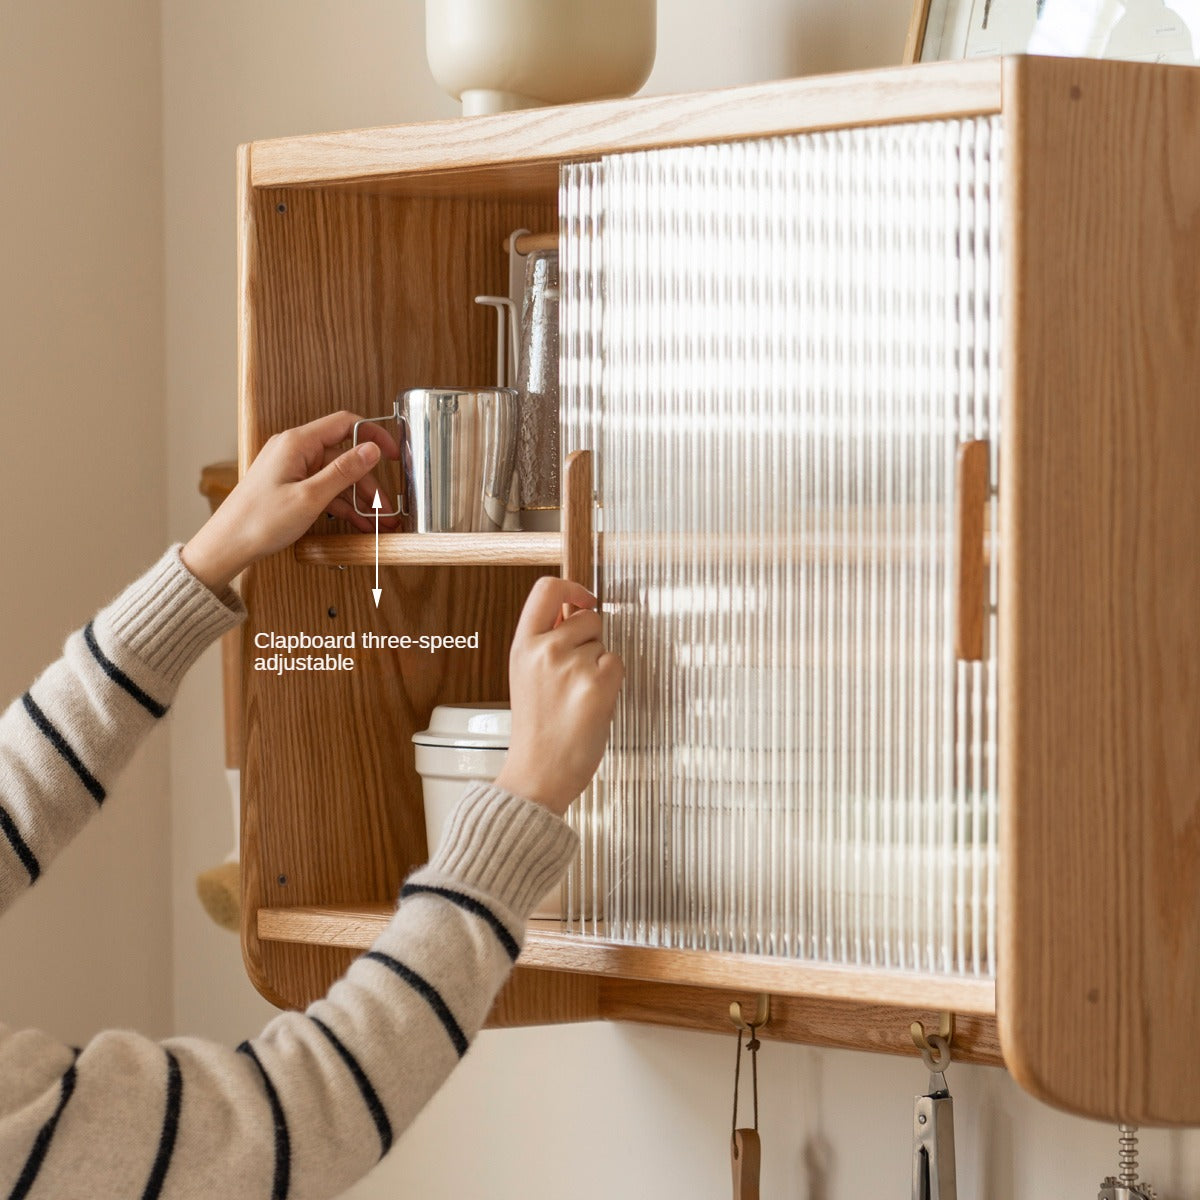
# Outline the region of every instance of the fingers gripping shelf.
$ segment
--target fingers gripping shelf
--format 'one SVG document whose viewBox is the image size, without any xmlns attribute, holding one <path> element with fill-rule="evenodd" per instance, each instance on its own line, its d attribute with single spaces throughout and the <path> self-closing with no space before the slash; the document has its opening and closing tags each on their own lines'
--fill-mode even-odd
<svg viewBox="0 0 1200 1200">
<path fill-rule="evenodd" d="M 590 571 L 586 580 L 570 573 L 571 564 L 592 562 L 592 468 L 590 452 L 576 452 L 566 458 L 563 470 L 564 496 L 562 533 L 536 532 L 415 534 L 393 533 L 378 535 L 378 561 L 381 566 L 460 566 L 567 567 L 563 575 L 591 587 Z M 300 540 L 295 547 L 296 561 L 309 565 L 336 567 L 373 567 L 376 562 L 375 537 L 363 534 L 311 535 Z"/>
</svg>

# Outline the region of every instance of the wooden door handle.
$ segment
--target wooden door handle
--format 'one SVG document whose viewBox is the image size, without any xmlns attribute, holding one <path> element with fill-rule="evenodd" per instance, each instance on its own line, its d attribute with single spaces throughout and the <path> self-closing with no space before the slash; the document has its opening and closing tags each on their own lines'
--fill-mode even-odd
<svg viewBox="0 0 1200 1200">
<path fill-rule="evenodd" d="M 595 588 L 593 540 L 593 476 L 591 451 L 582 450 L 570 453 L 564 462 L 563 481 L 562 551 L 564 578 L 582 585 L 591 591 Z"/>
<path fill-rule="evenodd" d="M 222 636 L 222 679 L 224 710 L 225 766 L 230 769 L 240 769 L 243 764 L 244 748 L 244 726 L 241 681 L 242 633 L 240 627 L 235 627 Z M 199 490 L 208 499 L 211 512 L 215 513 L 239 481 L 237 462 L 230 461 L 207 465 L 202 470 Z"/>
<path fill-rule="evenodd" d="M 985 539 L 986 508 L 989 492 L 989 443 L 985 439 L 961 443 L 958 451 L 956 475 L 955 558 L 956 579 L 955 652 L 957 658 L 966 661 L 983 661 L 985 652 L 986 607 L 987 603 Z"/>
</svg>

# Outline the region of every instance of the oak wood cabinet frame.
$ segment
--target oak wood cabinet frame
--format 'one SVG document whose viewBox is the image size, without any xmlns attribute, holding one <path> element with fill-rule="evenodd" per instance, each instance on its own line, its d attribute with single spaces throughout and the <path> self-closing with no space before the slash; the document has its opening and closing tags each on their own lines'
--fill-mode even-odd
<svg viewBox="0 0 1200 1200">
<path fill-rule="evenodd" d="M 273 432 L 337 408 L 382 412 L 402 387 L 488 379 L 491 323 L 472 306 L 474 294 L 504 289 L 502 240 L 511 229 L 554 227 L 558 165 L 608 152 L 865 124 L 999 113 L 1003 124 L 1006 269 L 999 539 L 1001 885 L 997 984 L 584 942 L 538 929 L 491 1019 L 497 1024 L 612 1018 L 727 1029 L 727 1000 L 766 990 L 774 998 L 769 1037 L 910 1052 L 907 1021 L 947 1008 L 959 1013 L 958 1056 L 1003 1064 L 1036 1096 L 1073 1111 L 1146 1123 L 1200 1124 L 1196 1020 L 1200 1012 L 1200 339 L 1200 73 L 1145 64 L 1018 58 L 937 64 L 736 89 L 254 143 L 240 149 L 240 454 L 244 466 Z M 363 561 L 333 522 L 296 553 L 275 555 L 247 573 L 248 654 L 258 630 L 482 632 L 480 651 L 378 656 L 349 673 L 281 677 L 245 671 L 246 754 L 242 840 L 245 964 L 257 988 L 277 1004 L 300 1006 L 321 993 L 379 927 L 405 873 L 425 856 L 420 794 L 408 742 L 437 702 L 505 698 L 508 641 L 528 585 L 555 560 L 553 545 L 531 540 L 510 566 L 500 542 L 448 557 L 397 545 L 376 612 L 365 573 L 327 564 Z"/>
</svg>

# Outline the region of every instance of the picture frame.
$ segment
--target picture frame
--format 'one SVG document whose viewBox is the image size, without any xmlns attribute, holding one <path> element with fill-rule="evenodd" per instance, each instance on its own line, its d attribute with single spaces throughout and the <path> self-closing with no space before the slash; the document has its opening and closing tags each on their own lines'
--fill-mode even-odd
<svg viewBox="0 0 1200 1200">
<path fill-rule="evenodd" d="M 931 0 L 914 0 L 908 28 L 902 62 L 907 66 L 922 61 L 925 37 Z"/>
<path fill-rule="evenodd" d="M 955 0 L 914 0 L 904 54 L 905 63 L 1011 54 L 1031 53 L 1194 65 L 1200 62 L 1200 5 L 1193 0 Z"/>
</svg>

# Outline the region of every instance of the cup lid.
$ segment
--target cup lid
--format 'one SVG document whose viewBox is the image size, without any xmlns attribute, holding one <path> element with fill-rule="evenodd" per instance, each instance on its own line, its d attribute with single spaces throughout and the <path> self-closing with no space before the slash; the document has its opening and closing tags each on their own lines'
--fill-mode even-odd
<svg viewBox="0 0 1200 1200">
<path fill-rule="evenodd" d="M 507 749 L 511 732 L 511 710 L 502 702 L 440 705 L 434 708 L 428 729 L 412 734 L 412 741 L 419 745 L 490 749 L 494 748 Z"/>
</svg>

